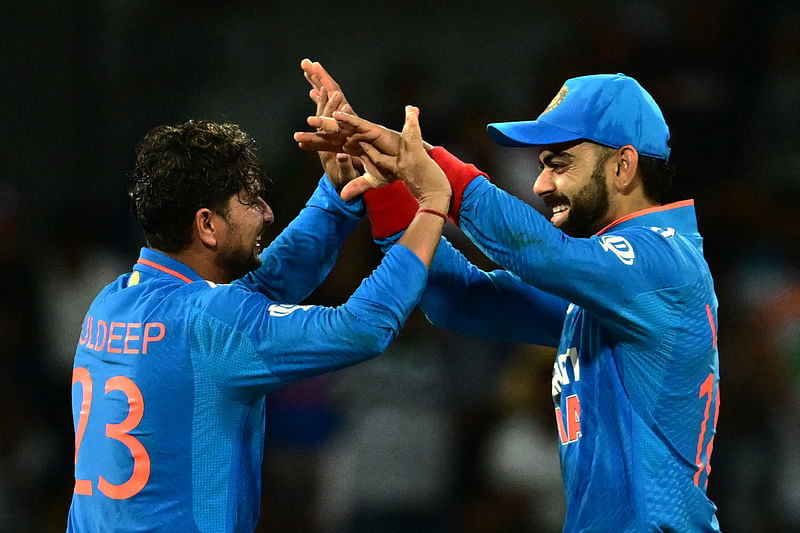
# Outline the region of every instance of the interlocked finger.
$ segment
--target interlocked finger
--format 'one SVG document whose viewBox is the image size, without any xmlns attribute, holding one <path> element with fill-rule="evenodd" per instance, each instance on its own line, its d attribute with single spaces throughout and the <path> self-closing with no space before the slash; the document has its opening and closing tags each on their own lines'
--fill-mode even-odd
<svg viewBox="0 0 800 533">
<path fill-rule="evenodd" d="M 369 174 L 370 172 L 371 174 L 369 166 L 371 164 L 382 174 L 394 174 L 394 169 L 396 158 L 394 157 L 383 154 L 369 143 L 362 142 L 358 145 L 365 155 L 364 162 Z"/>
<path fill-rule="evenodd" d="M 307 118 L 308 125 L 317 129 L 317 133 L 339 133 L 339 126 L 337 122 L 330 117 L 320 116 L 311 116 Z"/>
</svg>

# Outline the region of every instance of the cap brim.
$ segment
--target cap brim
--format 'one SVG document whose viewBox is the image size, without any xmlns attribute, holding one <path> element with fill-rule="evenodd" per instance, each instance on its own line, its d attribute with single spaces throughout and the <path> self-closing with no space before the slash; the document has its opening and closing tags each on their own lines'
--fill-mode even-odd
<svg viewBox="0 0 800 533">
<path fill-rule="evenodd" d="M 490 137 L 498 144 L 509 147 L 518 147 L 541 146 L 566 142 L 583 138 L 576 134 L 537 120 L 535 121 L 524 121 L 491 123 L 487 125 L 487 131 Z"/>
</svg>

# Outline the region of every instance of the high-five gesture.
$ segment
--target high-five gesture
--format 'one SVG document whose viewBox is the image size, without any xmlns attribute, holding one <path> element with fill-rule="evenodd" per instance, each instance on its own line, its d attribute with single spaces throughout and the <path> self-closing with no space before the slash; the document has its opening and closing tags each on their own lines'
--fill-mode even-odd
<svg viewBox="0 0 800 533">
<path fill-rule="evenodd" d="M 402 180 L 419 200 L 419 207 L 408 228 L 398 242 L 408 247 L 427 265 L 431 263 L 440 239 L 450 202 L 451 190 L 447 179 L 443 172 L 427 154 L 423 146 L 418 118 L 419 114 L 418 108 L 406 105 L 406 117 L 396 157 L 385 154 L 367 142 L 360 142 L 364 163 L 387 175 L 393 175 Z"/>
<path fill-rule="evenodd" d="M 414 196 L 419 199 L 421 209 L 432 209 L 443 214 L 447 214 L 451 193 L 451 187 L 444 173 L 428 155 L 423 144 L 419 120 L 419 109 L 413 106 L 406 106 L 405 123 L 401 134 L 387 142 L 387 137 L 380 127 L 360 129 L 363 133 L 357 133 L 348 140 L 347 147 L 354 151 L 356 143 L 364 164 L 376 169 L 380 174 L 404 181 Z M 372 123 L 341 113 L 336 113 L 337 121 L 341 120 L 346 124 L 356 125 Z M 358 178 L 348 184 L 342 192 L 343 196 L 351 189 L 365 190 L 364 178 Z"/>
<path fill-rule="evenodd" d="M 301 67 L 307 80 L 312 87 L 309 93 L 311 100 L 317 103 L 320 92 L 323 90 L 329 93 L 337 92 L 342 93 L 342 101 L 338 110 L 355 114 L 352 108 L 344 96 L 340 85 L 336 82 L 319 62 L 313 62 L 308 58 L 301 60 Z"/>
<path fill-rule="evenodd" d="M 302 59 L 301 64 L 305 77 L 312 86 L 309 92 L 309 96 L 316 105 L 316 115 L 308 119 L 309 125 L 316 128 L 321 133 L 331 129 L 331 124 L 335 125 L 335 121 L 332 117 L 333 112 L 340 111 L 352 113 L 352 109 L 346 100 L 338 85 L 318 62 L 312 62 L 308 59 Z M 360 175 L 356 168 L 360 163 L 333 145 L 333 149 L 323 149 L 317 150 L 324 170 L 334 187 L 340 189 L 351 180 Z M 342 143 L 345 137 L 341 137 Z"/>
</svg>

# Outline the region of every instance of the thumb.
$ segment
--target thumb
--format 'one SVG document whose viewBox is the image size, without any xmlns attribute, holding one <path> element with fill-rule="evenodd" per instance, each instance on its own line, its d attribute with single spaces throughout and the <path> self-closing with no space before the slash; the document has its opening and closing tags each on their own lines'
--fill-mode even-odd
<svg viewBox="0 0 800 533">
<path fill-rule="evenodd" d="M 343 200 L 348 201 L 353 199 L 359 196 L 369 189 L 380 187 L 390 182 L 373 163 L 367 156 L 361 159 L 365 169 L 364 174 L 348 182 L 340 192 L 340 196 Z"/>
<path fill-rule="evenodd" d="M 355 199 L 366 191 L 373 188 L 373 186 L 368 179 L 363 176 L 361 176 L 350 181 L 343 187 L 340 193 L 340 196 L 343 200 L 348 201 Z"/>
</svg>

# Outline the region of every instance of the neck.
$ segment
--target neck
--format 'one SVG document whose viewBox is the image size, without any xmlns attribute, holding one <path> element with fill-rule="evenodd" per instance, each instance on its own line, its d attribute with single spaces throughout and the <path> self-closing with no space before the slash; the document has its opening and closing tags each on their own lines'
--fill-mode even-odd
<svg viewBox="0 0 800 533">
<path fill-rule="evenodd" d="M 162 250 L 157 251 L 172 258 L 188 266 L 203 279 L 219 284 L 231 283 L 223 269 L 218 266 L 214 260 L 214 255 L 204 248 L 200 249 L 193 245 L 189 246 L 176 252 L 166 252 Z"/>
<path fill-rule="evenodd" d="M 621 218 L 637 211 L 650 208 L 659 205 L 657 202 L 654 202 L 645 197 L 640 187 L 636 189 L 628 194 L 621 194 L 615 196 L 609 206 L 609 210 L 607 220 L 603 227 Z"/>
</svg>

